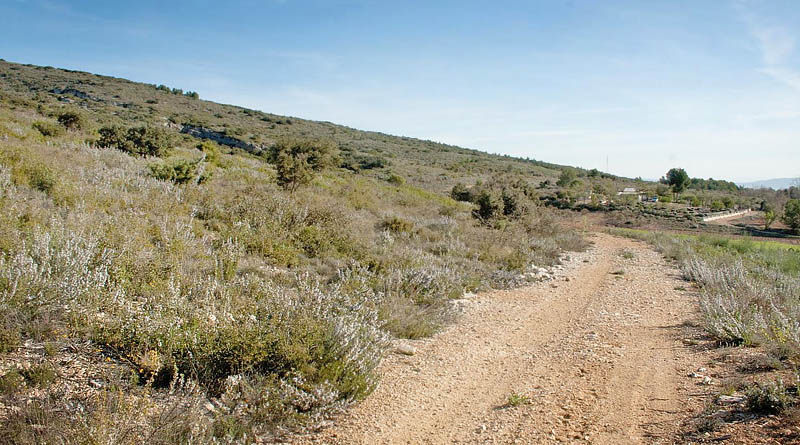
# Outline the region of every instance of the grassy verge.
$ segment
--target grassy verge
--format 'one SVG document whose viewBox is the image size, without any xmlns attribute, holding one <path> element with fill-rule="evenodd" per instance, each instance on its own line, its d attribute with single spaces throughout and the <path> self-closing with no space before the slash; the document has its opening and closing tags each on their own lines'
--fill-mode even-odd
<svg viewBox="0 0 800 445">
<path fill-rule="evenodd" d="M 761 344 L 781 358 L 797 359 L 800 352 L 800 251 L 797 247 L 777 242 L 736 239 L 704 235 L 677 235 L 633 230 L 615 229 L 613 233 L 650 242 L 667 257 L 677 262 L 685 278 L 696 283 L 701 288 L 700 301 L 706 330 L 723 343 L 752 345 Z"/>
</svg>

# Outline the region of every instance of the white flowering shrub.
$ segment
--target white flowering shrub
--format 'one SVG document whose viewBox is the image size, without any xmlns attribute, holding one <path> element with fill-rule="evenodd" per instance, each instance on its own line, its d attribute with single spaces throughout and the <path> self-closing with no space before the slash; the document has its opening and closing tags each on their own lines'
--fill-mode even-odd
<svg viewBox="0 0 800 445">
<path fill-rule="evenodd" d="M 780 355 L 793 356 L 800 355 L 800 252 L 792 248 L 756 244 L 751 241 L 706 236 L 696 237 L 680 237 L 653 233 L 619 232 L 651 242 L 667 257 L 677 260 L 684 278 L 697 284 L 700 288 L 699 304 L 703 314 L 706 330 L 721 342 L 737 344 L 765 344 Z"/>
</svg>

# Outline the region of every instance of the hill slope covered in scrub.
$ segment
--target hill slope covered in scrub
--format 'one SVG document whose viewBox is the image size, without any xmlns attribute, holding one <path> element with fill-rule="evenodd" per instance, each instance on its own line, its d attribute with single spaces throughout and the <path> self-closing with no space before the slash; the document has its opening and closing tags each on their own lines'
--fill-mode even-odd
<svg viewBox="0 0 800 445">
<path fill-rule="evenodd" d="M 144 436 L 152 443 L 235 441 L 248 442 L 305 426 L 368 394 L 378 381 L 375 372 L 389 338 L 429 336 L 453 317 L 450 301 L 468 291 L 517 286 L 529 279 L 531 267 L 553 265 L 564 251 L 584 248 L 585 242 L 538 205 L 537 184 L 557 174 L 554 165 L 486 154 L 457 147 L 275 115 L 199 100 L 195 94 L 86 73 L 0 62 L 0 67 L 0 435 L 15 443 L 81 439 L 132 444 Z M 458 183 L 478 185 L 460 190 L 454 201 L 450 190 Z"/>
</svg>

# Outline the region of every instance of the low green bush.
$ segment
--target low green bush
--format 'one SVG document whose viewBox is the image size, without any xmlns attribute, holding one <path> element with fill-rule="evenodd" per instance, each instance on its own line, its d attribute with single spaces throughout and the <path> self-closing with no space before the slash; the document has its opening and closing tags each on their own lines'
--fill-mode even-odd
<svg viewBox="0 0 800 445">
<path fill-rule="evenodd" d="M 23 389 L 25 385 L 25 378 L 17 369 L 13 368 L 5 371 L 5 373 L 0 378 L 0 395 L 12 395 Z"/>
<path fill-rule="evenodd" d="M 35 162 L 29 165 L 28 165 L 23 168 L 24 173 L 27 178 L 28 185 L 32 188 L 47 193 L 51 193 L 57 185 L 58 181 L 56 174 L 54 171 L 43 163 Z"/>
<path fill-rule="evenodd" d="M 473 198 L 471 193 L 469 189 L 465 185 L 461 183 L 457 183 L 451 190 L 450 196 L 453 200 L 465 202 L 472 202 Z"/>
<path fill-rule="evenodd" d="M 42 363 L 30 367 L 19 372 L 25 378 L 26 382 L 32 386 L 40 388 L 46 387 L 52 383 L 57 379 L 57 375 L 54 366 L 48 363 Z"/>
<path fill-rule="evenodd" d="M 42 121 L 36 121 L 32 126 L 44 136 L 53 137 L 60 136 L 64 134 L 64 128 L 56 124 L 50 122 Z"/>
<path fill-rule="evenodd" d="M 746 395 L 746 405 L 749 410 L 762 413 L 779 413 L 792 405 L 793 401 L 782 381 L 779 380 L 775 382 L 761 383 L 757 383 L 747 390 Z"/>
<path fill-rule="evenodd" d="M 277 184 L 288 191 L 294 191 L 301 186 L 309 184 L 316 173 L 335 164 L 337 157 L 337 147 L 332 141 L 326 140 L 294 139 L 287 139 L 278 142 L 271 147 L 268 154 L 269 161 L 274 164 L 277 171 Z"/>
<path fill-rule="evenodd" d="M 387 182 L 393 185 L 397 186 L 401 186 L 405 184 L 406 182 L 405 178 L 396 174 L 392 174 L 387 178 Z"/>
<path fill-rule="evenodd" d="M 82 130 L 87 128 L 87 121 L 86 117 L 82 114 L 77 112 L 69 111 L 59 114 L 57 118 L 58 123 L 68 130 L 73 131 Z"/>
<path fill-rule="evenodd" d="M 161 128 L 148 126 L 134 127 L 126 128 L 118 126 L 103 127 L 99 130 L 100 138 L 97 142 L 98 145 L 106 147 L 112 147 L 133 155 L 163 157 L 169 154 L 174 143 L 172 134 L 166 130 Z"/>
<path fill-rule="evenodd" d="M 162 161 L 149 164 L 149 168 L 153 177 L 160 180 L 173 182 L 177 184 L 185 184 L 191 182 L 195 182 L 202 183 L 209 179 L 208 174 L 200 171 L 201 160 L 194 161 L 183 159 L 175 159 L 167 161 Z"/>
<path fill-rule="evenodd" d="M 384 219 L 380 225 L 382 229 L 387 230 L 393 233 L 407 233 L 412 231 L 414 227 L 413 222 L 404 219 L 396 216 L 392 216 Z"/>
<path fill-rule="evenodd" d="M 0 354 L 3 354 L 14 351 L 21 343 L 21 338 L 18 330 L 10 327 L 0 328 Z M 11 315 L 7 313 L 3 315 Z"/>
</svg>

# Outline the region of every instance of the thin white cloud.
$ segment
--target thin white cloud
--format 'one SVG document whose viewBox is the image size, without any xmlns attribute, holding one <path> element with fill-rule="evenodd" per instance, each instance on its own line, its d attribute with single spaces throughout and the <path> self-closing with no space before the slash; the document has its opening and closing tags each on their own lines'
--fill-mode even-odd
<svg viewBox="0 0 800 445">
<path fill-rule="evenodd" d="M 263 51 L 264 57 L 275 60 L 279 63 L 289 63 L 309 69 L 331 71 L 336 69 L 341 66 L 341 62 L 339 58 L 330 54 L 317 52 L 305 51 L 298 51 L 276 50 L 270 50 Z"/>
<path fill-rule="evenodd" d="M 745 23 L 751 36 L 758 42 L 761 55 L 764 66 L 758 69 L 758 71 L 771 77 L 775 80 L 795 90 L 800 92 L 800 71 L 787 66 L 795 50 L 797 38 L 788 28 L 775 23 L 769 23 L 755 13 L 750 6 L 751 2 L 739 0 L 734 2 L 734 6 Z"/>
<path fill-rule="evenodd" d="M 771 66 L 783 64 L 792 53 L 795 47 L 795 39 L 789 31 L 781 27 L 774 27 L 754 25 L 751 31 L 753 35 L 759 42 L 764 63 Z"/>
<path fill-rule="evenodd" d="M 780 67 L 767 67 L 759 70 L 759 71 L 768 75 L 774 79 L 784 84 L 797 91 L 800 91 L 800 72 L 792 69 Z"/>
</svg>

